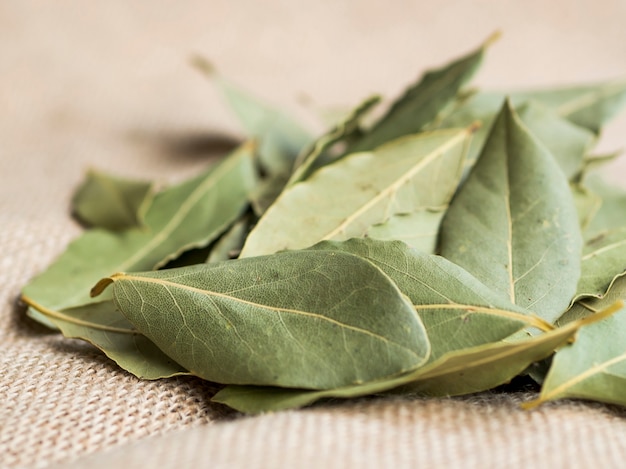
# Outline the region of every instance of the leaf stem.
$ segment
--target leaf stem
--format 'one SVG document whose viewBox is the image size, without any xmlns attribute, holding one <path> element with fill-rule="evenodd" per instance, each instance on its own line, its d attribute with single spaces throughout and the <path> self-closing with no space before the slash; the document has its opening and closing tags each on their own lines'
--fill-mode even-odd
<svg viewBox="0 0 626 469">
<path fill-rule="evenodd" d="M 45 307 L 25 295 L 21 295 L 21 301 L 33 308 L 47 317 L 67 322 L 75 325 L 108 332 L 131 334 L 136 334 L 140 333 L 136 329 L 132 329 L 109 326 L 79 319 L 58 311 L 55 311 Z"/>
</svg>

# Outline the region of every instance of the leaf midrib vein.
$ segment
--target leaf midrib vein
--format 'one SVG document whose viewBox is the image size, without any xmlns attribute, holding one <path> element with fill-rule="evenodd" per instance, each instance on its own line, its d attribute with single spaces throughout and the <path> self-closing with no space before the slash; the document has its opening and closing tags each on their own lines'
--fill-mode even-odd
<svg viewBox="0 0 626 469">
<path fill-rule="evenodd" d="M 310 317 L 319 320 L 326 321 L 330 323 L 349 330 L 373 337 L 386 343 L 394 343 L 398 346 L 410 352 L 417 357 L 420 358 L 416 352 L 410 349 L 405 346 L 392 341 L 385 337 L 370 331 L 338 321 L 320 314 L 293 309 L 274 306 L 265 305 L 242 299 L 221 293 L 175 283 L 160 279 L 122 274 L 114 275 L 114 281 L 124 280 L 132 282 L 142 282 L 151 283 L 163 286 L 169 293 L 169 287 L 178 288 L 209 297 L 216 297 L 235 302 L 263 309 L 272 310 L 278 312 L 282 312 Z"/>
</svg>

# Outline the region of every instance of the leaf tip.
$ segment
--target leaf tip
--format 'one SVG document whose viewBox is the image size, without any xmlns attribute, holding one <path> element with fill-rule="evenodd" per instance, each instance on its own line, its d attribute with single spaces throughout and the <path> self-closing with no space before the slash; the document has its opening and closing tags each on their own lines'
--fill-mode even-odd
<svg viewBox="0 0 626 469">
<path fill-rule="evenodd" d="M 541 397 L 535 399 L 521 403 L 520 406 L 523 410 L 531 410 L 536 408 L 540 405 L 544 403 L 544 399 Z"/>
<path fill-rule="evenodd" d="M 210 61 L 204 57 L 196 54 L 190 58 L 191 65 L 199 71 L 206 75 L 208 77 L 212 78 L 216 73 L 216 69 Z"/>
<path fill-rule="evenodd" d="M 500 39 L 502 35 L 502 31 L 500 30 L 495 30 L 485 41 L 482 47 L 485 48 L 489 47 Z"/>
<path fill-rule="evenodd" d="M 106 277 L 102 279 L 91 289 L 90 293 L 90 297 L 94 297 L 98 296 L 111 284 L 115 281 L 117 277 L 124 275 L 125 274 L 117 273 L 109 277 Z"/>
</svg>

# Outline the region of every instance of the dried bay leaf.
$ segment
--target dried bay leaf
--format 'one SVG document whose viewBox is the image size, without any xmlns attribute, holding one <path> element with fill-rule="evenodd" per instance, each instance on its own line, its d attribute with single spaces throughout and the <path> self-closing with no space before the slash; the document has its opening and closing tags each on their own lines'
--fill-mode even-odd
<svg viewBox="0 0 626 469">
<path fill-rule="evenodd" d="M 559 350 L 554 357 L 539 398 L 528 406 L 534 406 L 550 400 L 569 397 L 582 398 L 622 405 L 626 405 L 626 395 L 623 390 L 626 382 L 626 309 L 623 304 L 626 299 L 626 277 L 621 277 L 615 281 L 605 298 L 599 299 L 585 299 L 568 312 L 564 321 L 571 321 L 581 317 L 592 319 L 599 315 L 596 311 L 613 306 L 618 312 L 612 316 L 583 328 L 579 331 L 575 342 Z"/>
<path fill-rule="evenodd" d="M 398 240 L 404 242 L 409 246 L 425 253 L 434 253 L 436 249 L 440 224 L 445 212 L 446 207 L 438 210 L 425 210 L 404 214 L 400 214 L 392 216 L 385 222 L 373 225 L 367 229 L 365 236 L 371 238 L 381 240 Z"/>
<path fill-rule="evenodd" d="M 211 250 L 206 262 L 211 263 L 224 261 L 237 258 L 245 241 L 245 239 L 250 230 L 251 222 L 249 214 L 246 214 L 231 227 L 227 232 L 223 234 L 221 238 L 217 240 Z"/>
<path fill-rule="evenodd" d="M 589 296 L 598 298 L 603 297 L 616 278 L 626 275 L 626 226 L 602 232 L 586 241 L 584 245 L 581 266 L 581 276 L 579 280 L 575 300 L 580 298 Z"/>
<path fill-rule="evenodd" d="M 545 145 L 569 180 L 573 179 L 580 171 L 583 165 L 584 159 L 595 143 L 596 137 L 593 133 L 585 128 L 574 124 L 532 100 L 515 108 L 520 119 L 530 131 L 534 137 Z"/>
<path fill-rule="evenodd" d="M 367 261 L 348 253 L 319 251 L 291 251 L 268 256 L 161 271 L 132 274 L 117 274 L 100 282 L 93 291 L 98 294 L 111 283 L 117 307 L 137 329 L 193 374 L 212 381 L 228 384 L 250 384 L 319 389 L 338 387 L 370 381 L 417 368 L 428 359 L 430 346 L 421 321 L 410 303 L 387 276 Z"/>
<path fill-rule="evenodd" d="M 309 132 L 292 117 L 281 110 L 264 102 L 219 74 L 207 60 L 201 57 L 195 57 L 193 61 L 194 65 L 208 76 L 218 88 L 250 137 L 259 140 L 258 152 L 261 165 L 266 173 L 272 178 L 290 173 L 297 155 L 314 139 Z"/>
<path fill-rule="evenodd" d="M 596 174 L 585 179 L 585 185 L 602 199 L 602 203 L 587 227 L 585 235 L 593 237 L 601 232 L 626 226 L 626 189 L 609 184 Z"/>
<path fill-rule="evenodd" d="M 484 283 L 516 304 L 534 312 L 549 322 L 555 321 L 567 308 L 576 291 L 576 287 L 580 274 L 580 259 L 582 242 L 576 209 L 567 180 L 552 156 L 526 129 L 507 101 L 493 126 L 489 138 L 475 166 L 451 203 L 442 223 L 440 249 L 441 255 L 463 267 Z"/>
<path fill-rule="evenodd" d="M 602 198 L 589 189 L 581 182 L 571 182 L 570 187 L 577 211 L 581 230 L 586 231 L 602 204 Z"/>
<path fill-rule="evenodd" d="M 306 179 L 315 170 L 333 160 L 325 153 L 338 143 L 348 144 L 363 135 L 361 127 L 361 123 L 363 119 L 380 101 L 380 97 L 375 95 L 366 99 L 341 120 L 339 121 L 337 125 L 314 141 L 298 158 L 295 165 L 295 168 L 287 184 L 289 186 Z"/>
<path fill-rule="evenodd" d="M 412 302 L 426 329 L 431 345 L 430 362 L 449 352 L 503 340 L 524 328 L 533 326 L 547 331 L 552 327 L 540 319 L 527 313 L 524 309 L 514 305 L 484 285 L 465 270 L 442 257 L 425 254 L 410 248 L 404 243 L 397 241 L 379 241 L 372 239 L 352 239 L 344 242 L 326 241 L 313 246 L 312 250 L 330 250 L 352 253 L 372 263 L 384 272 Z"/>
<path fill-rule="evenodd" d="M 144 217 L 153 197 L 154 187 L 153 183 L 146 181 L 140 181 L 117 177 L 100 171 L 90 170 L 87 174 L 86 179 L 76 191 L 72 200 L 73 211 L 75 216 L 83 223 L 90 226 L 116 231 L 142 226 Z"/>
<path fill-rule="evenodd" d="M 617 80 L 611 82 L 588 85 L 510 93 L 514 100 L 536 100 L 553 110 L 560 116 L 566 118 L 575 124 L 588 129 L 597 134 L 601 129 L 626 103 L 626 80 Z"/>
<path fill-rule="evenodd" d="M 23 290 L 23 294 L 50 310 L 60 310 L 93 302 L 89 295 L 90 287 L 101 278 L 115 271 L 148 270 L 162 265 L 190 248 L 205 246 L 219 235 L 244 211 L 248 204 L 248 195 L 257 180 L 253 160 L 253 148 L 249 145 L 244 145 L 221 162 L 200 175 L 156 195 L 145 217 L 145 227 L 116 233 L 100 229 L 88 231 L 70 244 L 67 250 L 44 272 L 32 280 Z M 38 320 L 42 317 L 31 307 L 28 313 Z"/>
<path fill-rule="evenodd" d="M 49 310 L 41 305 L 36 304 L 28 298 L 22 298 L 26 303 L 40 311 L 62 332 L 65 337 L 82 339 L 92 344 L 102 351 L 120 367 L 140 378 L 147 379 L 156 379 L 188 374 L 188 372 L 161 351 L 154 343 L 138 332 L 130 322 L 117 310 L 111 300 L 95 303 L 85 306 L 67 309 L 64 313 Z"/>
<path fill-rule="evenodd" d="M 351 153 L 371 150 L 400 137 L 420 132 L 438 116 L 445 108 L 451 104 L 461 88 L 472 78 L 480 66 L 484 57 L 485 50 L 500 34 L 494 34 L 481 47 L 467 55 L 437 70 L 428 71 L 416 84 L 407 89 L 403 96 L 395 101 L 385 115 L 372 126 L 367 133 L 350 145 L 346 153 Z"/>
<path fill-rule="evenodd" d="M 212 400 L 229 406 L 242 412 L 254 414 L 263 412 L 283 410 L 308 405 L 322 398 L 349 398 L 381 393 L 390 391 L 394 394 L 415 394 L 433 396 L 463 395 L 489 389 L 505 383 L 524 370 L 531 364 L 547 357 L 570 340 L 582 327 L 603 319 L 615 311 L 611 310 L 600 313 L 597 317 L 579 320 L 553 330 L 515 342 L 502 342 L 486 344 L 472 348 L 452 352 L 414 371 L 386 379 L 342 388 L 317 391 L 250 386 L 228 386 L 216 394 Z"/>
<path fill-rule="evenodd" d="M 536 138 L 540 140 L 552 154 L 568 179 L 572 179 L 580 172 L 585 157 L 595 141 L 595 135 L 588 130 L 572 123 L 538 101 L 522 99 L 513 95 L 511 99 L 521 120 Z M 472 140 L 468 156 L 468 165 L 473 164 L 478 157 L 483 148 L 493 124 L 506 98 L 504 94 L 484 92 L 480 92 L 463 101 L 454 112 L 450 113 L 438 126 L 438 128 L 461 127 L 477 122 L 482 123 Z"/>
<path fill-rule="evenodd" d="M 305 181 L 289 187 L 265 214 L 247 238 L 241 256 L 248 257 L 276 252 L 281 250 L 305 248 L 325 239 L 344 239 L 363 236 L 371 225 L 383 222 L 395 214 L 409 213 L 445 205 L 453 193 L 460 177 L 466 149 L 473 129 L 457 129 L 428 132 L 401 138 L 370 152 L 352 154 L 320 169 Z"/>
</svg>

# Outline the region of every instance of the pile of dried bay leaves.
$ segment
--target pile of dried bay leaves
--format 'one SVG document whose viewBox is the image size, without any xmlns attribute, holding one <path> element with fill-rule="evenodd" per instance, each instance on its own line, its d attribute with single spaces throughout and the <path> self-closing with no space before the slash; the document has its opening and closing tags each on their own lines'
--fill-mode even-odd
<svg viewBox="0 0 626 469">
<path fill-rule="evenodd" d="M 344 398 L 382 393 L 411 393 L 430 396 L 459 395 L 492 389 L 518 376 L 529 376 L 542 386 L 540 396 L 528 405 L 565 397 L 576 397 L 626 405 L 626 218 L 626 191 L 608 185 L 591 172 L 614 156 L 592 153 L 601 128 L 626 100 L 626 81 L 528 92 L 485 92 L 467 87 L 483 58 L 487 44 L 470 54 L 425 75 L 385 110 L 377 113 L 379 97 L 367 99 L 317 139 L 287 115 L 261 103 L 216 74 L 211 75 L 249 133 L 251 140 L 195 178 L 156 192 L 153 184 L 91 172 L 74 197 L 74 214 L 90 227 L 47 269 L 22 289 L 29 316 L 71 337 L 89 341 L 127 371 L 147 380 L 189 373 L 226 386 L 212 399 L 248 413 L 303 406 L 323 398 Z"/>
</svg>

